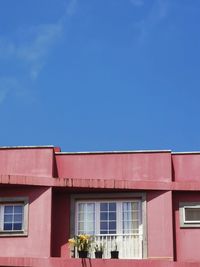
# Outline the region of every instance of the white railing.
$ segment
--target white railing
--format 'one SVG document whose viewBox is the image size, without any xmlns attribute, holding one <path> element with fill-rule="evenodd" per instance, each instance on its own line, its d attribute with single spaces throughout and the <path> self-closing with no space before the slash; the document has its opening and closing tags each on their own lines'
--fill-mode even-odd
<svg viewBox="0 0 200 267">
<path fill-rule="evenodd" d="M 103 245 L 103 258 L 111 258 L 110 253 L 110 251 L 117 249 L 119 252 L 119 258 L 124 259 L 141 259 L 142 257 L 142 235 L 136 234 L 115 234 L 111 235 L 98 235 L 94 236 L 94 245 L 91 250 L 90 254 L 91 258 L 94 258 L 94 247 L 97 243 L 98 246 Z"/>
</svg>

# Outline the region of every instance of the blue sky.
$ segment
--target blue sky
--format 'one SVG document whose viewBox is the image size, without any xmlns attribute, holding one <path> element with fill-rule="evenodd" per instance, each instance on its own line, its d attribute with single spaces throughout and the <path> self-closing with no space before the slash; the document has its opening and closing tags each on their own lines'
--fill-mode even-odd
<svg viewBox="0 0 200 267">
<path fill-rule="evenodd" d="M 185 151 L 200 150 L 200 125 L 199 121 L 200 105 L 200 0 L 194 0 L 43 0 L 0 0 L 0 119 L 1 123 L 0 138 L 0 145 L 42 145 L 51 144 L 61 146 L 63 151 L 114 150 L 169 149 L 176 151 Z"/>
</svg>

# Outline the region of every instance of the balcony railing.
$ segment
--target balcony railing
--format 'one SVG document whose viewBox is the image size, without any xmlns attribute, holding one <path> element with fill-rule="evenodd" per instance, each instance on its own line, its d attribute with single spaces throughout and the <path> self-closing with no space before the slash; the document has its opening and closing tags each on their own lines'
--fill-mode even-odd
<svg viewBox="0 0 200 267">
<path fill-rule="evenodd" d="M 94 247 L 97 243 L 98 246 L 103 245 L 103 258 L 111 258 L 111 256 L 110 251 L 118 249 L 119 253 L 119 258 L 122 259 L 141 259 L 142 257 L 142 243 L 143 243 L 142 239 L 142 235 L 138 234 L 111 234 L 109 235 L 98 235 L 94 236 L 94 244 L 93 244 L 90 252 L 90 256 L 91 258 L 95 258 Z"/>
</svg>

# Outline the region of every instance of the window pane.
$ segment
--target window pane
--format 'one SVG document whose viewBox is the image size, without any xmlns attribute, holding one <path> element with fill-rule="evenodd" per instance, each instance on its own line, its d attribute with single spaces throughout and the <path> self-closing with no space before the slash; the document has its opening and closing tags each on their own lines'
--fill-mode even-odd
<svg viewBox="0 0 200 267">
<path fill-rule="evenodd" d="M 109 211 L 116 211 L 116 203 L 109 203 Z"/>
<path fill-rule="evenodd" d="M 93 214 L 94 210 L 94 203 L 87 203 L 87 212 L 89 213 L 90 212 L 91 213 L 92 212 Z"/>
<path fill-rule="evenodd" d="M 93 221 L 94 219 L 94 213 L 90 213 L 92 212 L 88 213 L 87 214 L 87 220 L 89 221 Z"/>
<path fill-rule="evenodd" d="M 78 225 L 78 230 L 82 232 L 83 230 L 84 232 L 84 222 L 79 222 Z"/>
<path fill-rule="evenodd" d="M 139 209 L 139 202 L 132 202 L 132 210 L 134 210 L 138 211 Z"/>
<path fill-rule="evenodd" d="M 4 230 L 12 230 L 12 224 L 10 223 L 4 223 Z"/>
<path fill-rule="evenodd" d="M 124 202 L 122 207 L 123 209 L 123 233 L 138 233 L 139 231 L 139 210 L 136 209 L 139 209 L 139 204 L 136 202 Z"/>
<path fill-rule="evenodd" d="M 131 211 L 127 212 L 124 212 L 123 215 L 123 220 L 125 221 L 127 221 L 134 220 L 132 221 L 139 220 L 139 215 L 137 211 Z"/>
<path fill-rule="evenodd" d="M 22 215 L 20 214 L 18 215 L 14 215 L 14 222 L 22 222 Z"/>
<path fill-rule="evenodd" d="M 200 221 L 200 208 L 185 208 L 185 220 L 188 221 Z"/>
<path fill-rule="evenodd" d="M 127 212 L 132 211 L 138 211 L 139 207 L 139 203 L 137 202 L 123 202 L 123 211 L 125 212 L 129 211 Z"/>
<path fill-rule="evenodd" d="M 11 215 L 4 215 L 4 222 L 11 222 L 12 223 L 13 216 Z"/>
<path fill-rule="evenodd" d="M 93 222 L 87 222 L 85 229 L 85 233 L 89 234 L 89 232 L 93 232 L 94 227 L 93 226 Z"/>
<path fill-rule="evenodd" d="M 124 212 L 123 215 L 123 221 L 128 221 L 132 220 L 132 213 L 130 212 Z"/>
<path fill-rule="evenodd" d="M 109 220 L 116 220 L 116 212 L 110 212 L 109 215 Z"/>
<path fill-rule="evenodd" d="M 125 213 L 128 209 L 128 204 L 129 203 L 125 202 L 123 204 L 123 210 Z"/>
<path fill-rule="evenodd" d="M 129 213 L 127 212 L 123 212 L 123 221 L 127 221 L 129 217 Z"/>
<path fill-rule="evenodd" d="M 80 212 L 84 212 L 84 210 L 85 204 L 81 203 L 79 204 L 78 205 L 78 211 Z"/>
<path fill-rule="evenodd" d="M 123 224 L 123 229 L 125 230 L 129 229 L 129 223 L 126 221 L 124 221 Z"/>
<path fill-rule="evenodd" d="M 131 226 L 133 227 L 130 229 L 138 229 L 139 227 L 139 223 L 140 222 L 136 221 L 131 223 L 133 224 Z"/>
<path fill-rule="evenodd" d="M 103 220 L 108 220 L 108 212 L 101 212 L 100 214 L 100 218 L 101 222 Z"/>
<path fill-rule="evenodd" d="M 114 202 L 110 202 L 106 203 L 101 203 L 100 206 L 101 213 L 100 214 L 100 234 L 110 234 L 108 233 L 115 234 L 116 232 L 116 203 Z"/>
<path fill-rule="evenodd" d="M 108 223 L 106 222 L 101 222 L 100 225 L 100 229 L 103 230 L 107 230 L 108 228 Z"/>
<path fill-rule="evenodd" d="M 95 230 L 95 203 L 79 203 L 78 206 L 78 230 L 78 234 L 94 234 Z"/>
<path fill-rule="evenodd" d="M 112 221 L 114 222 L 109 222 L 109 229 L 112 230 L 116 230 L 116 221 Z"/>
<path fill-rule="evenodd" d="M 125 202 L 124 204 L 123 202 L 124 210 L 129 211 L 131 210 L 131 203 L 129 202 Z"/>
<path fill-rule="evenodd" d="M 14 230 L 22 230 L 22 223 L 14 223 L 13 231 Z"/>
<path fill-rule="evenodd" d="M 22 213 L 23 209 L 24 208 L 20 205 L 18 206 L 14 206 L 14 213 Z"/>
<path fill-rule="evenodd" d="M 100 203 L 100 211 L 108 211 L 108 203 Z"/>
<path fill-rule="evenodd" d="M 80 221 L 84 221 L 84 213 L 79 213 L 78 216 L 78 220 Z"/>
<path fill-rule="evenodd" d="M 4 213 L 13 213 L 13 206 L 5 206 L 4 211 Z"/>
</svg>

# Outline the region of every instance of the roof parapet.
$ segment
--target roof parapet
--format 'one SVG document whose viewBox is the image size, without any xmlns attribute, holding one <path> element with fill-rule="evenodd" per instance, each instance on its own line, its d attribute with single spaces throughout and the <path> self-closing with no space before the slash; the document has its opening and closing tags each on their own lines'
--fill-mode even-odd
<svg viewBox="0 0 200 267">
<path fill-rule="evenodd" d="M 171 150 L 123 150 L 125 151 L 121 150 L 123 151 L 91 151 L 75 152 L 57 152 L 54 154 L 67 155 L 72 155 L 75 154 L 73 155 L 81 154 L 79 155 L 84 154 L 126 154 L 143 153 L 171 153 Z"/>
</svg>

